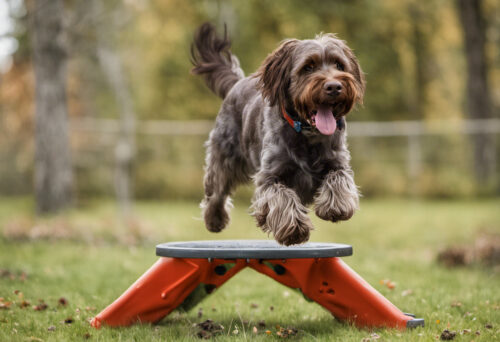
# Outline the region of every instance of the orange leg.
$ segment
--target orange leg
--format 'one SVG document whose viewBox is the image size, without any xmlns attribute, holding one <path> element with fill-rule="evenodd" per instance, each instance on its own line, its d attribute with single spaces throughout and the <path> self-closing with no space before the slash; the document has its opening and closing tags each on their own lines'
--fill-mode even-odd
<svg viewBox="0 0 500 342">
<path fill-rule="evenodd" d="M 338 258 L 320 258 L 316 259 L 302 259 L 268 260 L 261 262 L 253 259 L 249 266 L 257 271 L 267 275 L 281 283 L 287 286 L 301 290 L 305 296 L 323 306 L 334 315 L 337 319 L 354 323 L 357 327 L 391 327 L 403 329 L 423 324 L 423 320 L 416 320 L 402 312 L 372 287 L 363 279 Z"/>
<path fill-rule="evenodd" d="M 92 327 L 98 328 L 104 323 L 109 326 L 127 326 L 137 322 L 157 322 L 178 307 L 189 309 L 215 289 L 220 286 L 246 266 L 245 260 L 225 260 L 217 259 L 210 262 L 206 259 L 161 258 L 123 294 L 94 318 L 91 322 Z"/>
</svg>

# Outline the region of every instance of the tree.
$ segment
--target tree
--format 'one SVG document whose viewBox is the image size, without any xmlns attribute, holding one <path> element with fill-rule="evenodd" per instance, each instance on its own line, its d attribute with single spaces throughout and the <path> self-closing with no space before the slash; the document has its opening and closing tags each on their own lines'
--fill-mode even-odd
<svg viewBox="0 0 500 342">
<path fill-rule="evenodd" d="M 40 213 L 50 213 L 58 211 L 72 204 L 73 175 L 72 171 L 68 131 L 68 121 L 66 91 L 66 65 L 67 57 L 63 25 L 63 0 L 44 1 L 36 0 L 29 3 L 31 40 L 35 78 L 35 193 L 37 209 Z"/>
<path fill-rule="evenodd" d="M 487 76 L 487 66 L 485 52 L 485 24 L 483 19 L 481 10 L 482 0 L 458 0 L 458 7 L 464 35 L 465 51 L 467 62 L 467 79 L 466 90 L 468 106 L 468 114 L 471 119 L 479 119 L 490 118 L 492 114 L 492 107 L 489 92 Z M 473 136 L 474 152 L 474 165 L 476 177 L 480 185 L 488 185 L 495 172 L 495 148 L 493 138 L 485 134 L 477 134 Z"/>
<path fill-rule="evenodd" d="M 123 7 L 119 4 L 113 8 L 115 13 L 110 15 L 109 20 L 98 22 L 96 26 L 101 33 L 96 35 L 96 45 L 97 59 L 114 95 L 118 107 L 119 117 L 119 134 L 115 150 L 115 192 L 120 207 L 122 218 L 131 218 L 131 200 L 133 196 L 132 169 L 136 149 L 135 136 L 135 114 L 132 95 L 127 82 L 122 61 L 115 47 L 114 37 L 121 27 L 118 18 L 125 17 Z M 101 1 L 95 0 L 92 3 L 92 13 L 94 18 L 104 11 Z"/>
<path fill-rule="evenodd" d="M 434 76 L 436 67 L 430 49 L 430 43 L 432 32 L 436 30 L 435 15 L 435 9 L 430 2 L 415 1 L 409 3 L 408 9 L 409 15 L 409 20 L 411 24 L 411 37 L 409 37 L 413 49 L 415 73 L 415 100 L 411 109 L 412 118 L 420 120 L 425 119 L 429 100 L 428 99 L 429 85 Z"/>
</svg>

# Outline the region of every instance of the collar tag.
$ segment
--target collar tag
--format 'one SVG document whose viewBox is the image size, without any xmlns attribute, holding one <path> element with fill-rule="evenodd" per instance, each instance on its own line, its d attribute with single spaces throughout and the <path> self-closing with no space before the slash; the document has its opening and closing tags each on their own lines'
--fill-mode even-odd
<svg viewBox="0 0 500 342">
<path fill-rule="evenodd" d="M 301 124 L 302 123 L 298 121 L 294 121 L 293 124 L 293 128 L 294 128 L 296 132 L 300 133 L 302 129 Z"/>
</svg>

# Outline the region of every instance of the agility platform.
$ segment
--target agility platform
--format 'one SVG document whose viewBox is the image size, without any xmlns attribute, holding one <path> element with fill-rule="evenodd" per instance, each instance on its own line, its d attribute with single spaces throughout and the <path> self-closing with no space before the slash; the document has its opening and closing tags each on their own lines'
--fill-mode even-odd
<svg viewBox="0 0 500 342">
<path fill-rule="evenodd" d="M 386 327 L 403 329 L 424 326 L 424 320 L 401 311 L 342 261 L 340 257 L 352 255 L 352 246 L 334 243 L 308 243 L 298 246 L 285 247 L 269 240 L 224 240 L 220 241 L 202 241 L 174 242 L 157 245 L 156 254 L 161 258 L 128 289 L 121 296 L 91 320 L 91 325 L 97 329 L 104 325 L 115 327 L 147 322 L 154 323 L 161 320 L 175 309 L 189 310 L 244 268 L 249 267 L 293 289 L 301 291 L 305 298 L 321 305 L 337 319 L 362 327 Z"/>
</svg>

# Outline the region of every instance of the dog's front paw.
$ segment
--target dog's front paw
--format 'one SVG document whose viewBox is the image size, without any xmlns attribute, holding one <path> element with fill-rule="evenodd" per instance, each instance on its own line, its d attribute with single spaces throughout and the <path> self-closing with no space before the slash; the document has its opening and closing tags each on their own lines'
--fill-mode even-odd
<svg viewBox="0 0 500 342">
<path fill-rule="evenodd" d="M 334 203 L 320 205 L 316 205 L 315 212 L 317 216 L 324 220 L 335 222 L 343 220 L 347 220 L 351 218 L 354 214 L 357 208 L 358 207 L 354 205 L 354 201 L 350 200 L 340 205 L 338 203 L 332 204 Z"/>
<path fill-rule="evenodd" d="M 310 222 L 297 222 L 290 224 L 292 225 L 282 227 L 274 236 L 275 240 L 280 244 L 287 246 L 300 244 L 304 243 L 308 241 L 310 236 L 310 232 L 313 228 L 312 223 L 308 220 L 306 220 Z"/>
<path fill-rule="evenodd" d="M 253 215 L 256 219 L 257 223 L 264 232 L 273 233 L 275 239 L 279 244 L 288 245 L 299 244 L 308 241 L 313 226 L 307 214 L 307 209 L 300 201 L 297 195 L 290 189 L 280 184 L 274 184 L 264 189 L 258 189 L 252 206 L 253 210 Z"/>
<path fill-rule="evenodd" d="M 336 222 L 342 220 L 347 220 L 351 218 L 356 210 L 359 208 L 359 193 L 353 179 L 352 172 L 344 170 L 337 170 L 329 173 L 323 182 L 315 198 L 315 212 L 317 216 L 325 220 Z"/>
</svg>

